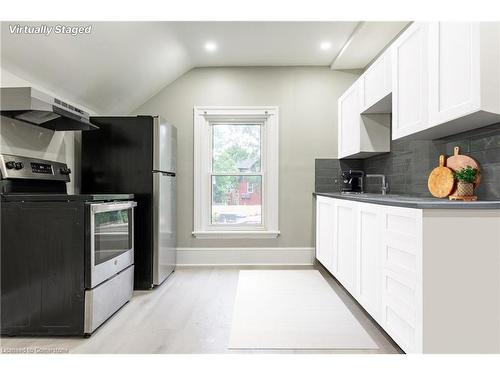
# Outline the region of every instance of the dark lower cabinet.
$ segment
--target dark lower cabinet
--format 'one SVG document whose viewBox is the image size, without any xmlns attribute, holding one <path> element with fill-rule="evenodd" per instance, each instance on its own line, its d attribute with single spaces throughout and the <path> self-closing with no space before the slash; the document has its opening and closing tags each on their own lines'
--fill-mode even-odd
<svg viewBox="0 0 500 375">
<path fill-rule="evenodd" d="M 84 280 L 85 224 L 84 205 L 80 203 L 62 202 L 1 202 L 1 335 L 82 335 L 84 327 Z"/>
</svg>

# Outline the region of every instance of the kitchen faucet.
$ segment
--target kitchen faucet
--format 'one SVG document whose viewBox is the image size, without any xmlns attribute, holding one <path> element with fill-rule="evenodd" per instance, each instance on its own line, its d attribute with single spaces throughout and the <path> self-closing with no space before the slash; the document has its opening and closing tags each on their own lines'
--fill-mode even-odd
<svg viewBox="0 0 500 375">
<path fill-rule="evenodd" d="M 389 186 L 387 182 L 386 181 L 386 176 L 383 174 L 365 174 L 365 178 L 381 178 L 381 193 L 382 195 L 386 195 L 387 191 L 389 190 Z"/>
</svg>

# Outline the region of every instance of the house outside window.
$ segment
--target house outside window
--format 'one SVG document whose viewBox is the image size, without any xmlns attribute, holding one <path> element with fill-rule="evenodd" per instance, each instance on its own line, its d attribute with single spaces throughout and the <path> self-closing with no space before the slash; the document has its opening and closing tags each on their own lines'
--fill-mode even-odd
<svg viewBox="0 0 500 375">
<path fill-rule="evenodd" d="M 254 184 L 250 182 L 247 182 L 246 189 L 246 193 L 251 194 L 255 193 L 254 192 Z M 259 198 L 260 200 L 260 197 Z"/>
<path fill-rule="evenodd" d="M 273 238 L 278 237 L 278 107 L 194 107 L 194 226 L 193 235 L 199 238 Z"/>
</svg>

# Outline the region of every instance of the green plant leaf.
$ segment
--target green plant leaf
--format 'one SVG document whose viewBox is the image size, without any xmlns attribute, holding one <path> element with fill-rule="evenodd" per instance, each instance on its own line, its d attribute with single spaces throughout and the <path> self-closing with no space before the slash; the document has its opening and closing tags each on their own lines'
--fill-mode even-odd
<svg viewBox="0 0 500 375">
<path fill-rule="evenodd" d="M 478 169 L 467 166 L 458 171 L 454 171 L 454 176 L 455 180 L 467 183 L 471 183 L 475 182 L 476 178 L 480 173 Z"/>
</svg>

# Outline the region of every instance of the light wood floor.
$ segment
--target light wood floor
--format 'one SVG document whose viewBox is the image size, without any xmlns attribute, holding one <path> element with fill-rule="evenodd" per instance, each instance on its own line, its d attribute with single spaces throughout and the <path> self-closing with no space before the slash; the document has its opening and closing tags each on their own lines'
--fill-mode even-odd
<svg viewBox="0 0 500 375">
<path fill-rule="evenodd" d="M 151 291 L 136 291 L 131 301 L 101 327 L 89 338 L 12 338 L 2 337 L 0 343 L 3 353 L 16 352 L 124 353 L 281 353 L 401 353 L 400 349 L 393 343 L 344 290 L 323 268 L 317 267 L 350 310 L 378 345 L 379 350 L 228 350 L 227 345 L 230 333 L 233 307 L 237 284 L 239 269 L 311 269 L 312 267 L 181 267 L 161 286 Z"/>
</svg>

